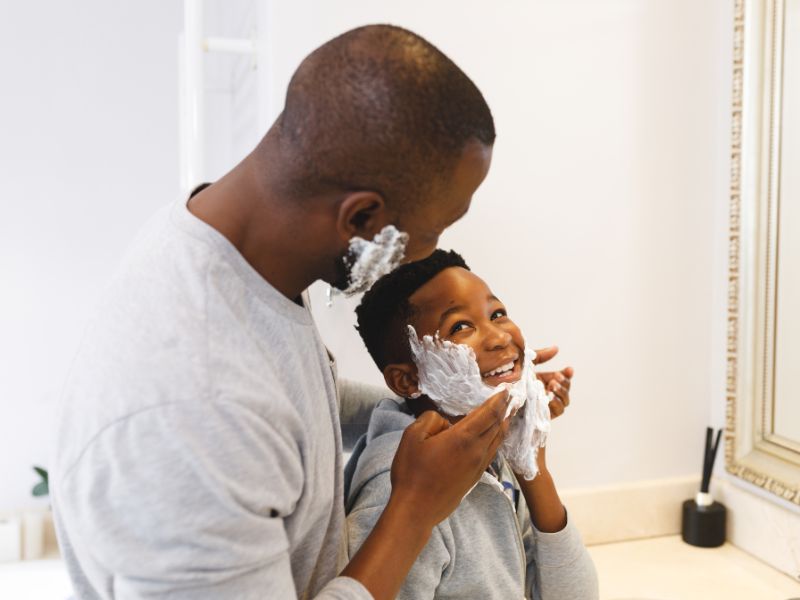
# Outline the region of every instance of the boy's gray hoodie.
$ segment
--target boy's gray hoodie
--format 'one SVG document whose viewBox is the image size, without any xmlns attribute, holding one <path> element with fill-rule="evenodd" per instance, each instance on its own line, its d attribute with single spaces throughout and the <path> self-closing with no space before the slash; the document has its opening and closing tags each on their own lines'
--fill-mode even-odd
<svg viewBox="0 0 800 600">
<path fill-rule="evenodd" d="M 598 596 L 597 576 L 593 564 L 577 530 L 569 523 L 558 533 L 541 533 L 533 527 L 526 504 L 513 474 L 503 460 L 493 463 L 494 474 L 487 471 L 450 517 L 438 525 L 411 570 L 397 598 L 415 600 L 420 598 L 502 600 L 525 598 L 540 600 L 596 600 Z M 404 430 L 415 419 L 405 405 L 386 398 L 373 412 L 366 435 L 359 441 L 347 466 L 345 488 L 349 552 L 352 557 L 372 530 L 388 501 L 391 492 L 390 471 L 392 462 Z"/>
</svg>

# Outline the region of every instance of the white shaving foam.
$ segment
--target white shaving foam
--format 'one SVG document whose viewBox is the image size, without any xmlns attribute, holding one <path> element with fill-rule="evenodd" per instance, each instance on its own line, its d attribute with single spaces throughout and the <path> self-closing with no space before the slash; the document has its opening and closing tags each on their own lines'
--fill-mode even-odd
<svg viewBox="0 0 800 600">
<path fill-rule="evenodd" d="M 367 290 L 380 278 L 397 268 L 403 260 L 409 237 L 407 233 L 398 231 L 393 225 L 386 225 L 370 242 L 358 236 L 352 238 L 349 243 L 349 250 L 345 260 L 349 270 L 348 286 L 342 293 L 347 297 Z"/>
<path fill-rule="evenodd" d="M 436 336 L 427 335 L 419 339 L 413 326 L 408 325 L 409 342 L 414 362 L 417 367 L 420 391 L 414 397 L 425 394 L 446 414 L 452 416 L 466 415 L 479 406 L 488 398 L 504 389 L 509 389 L 510 400 L 506 417 L 514 408 L 518 411 L 499 450 L 509 463 L 513 470 L 528 480 L 533 479 L 538 472 L 537 458 L 538 448 L 545 446 L 550 427 L 549 401 L 552 397 L 546 393 L 543 383 L 537 379 L 533 370 L 533 363 L 536 353 L 525 346 L 521 378 L 516 383 L 504 383 L 494 387 L 487 386 L 482 379 L 474 352 L 471 347 L 441 339 L 437 332 Z"/>
</svg>

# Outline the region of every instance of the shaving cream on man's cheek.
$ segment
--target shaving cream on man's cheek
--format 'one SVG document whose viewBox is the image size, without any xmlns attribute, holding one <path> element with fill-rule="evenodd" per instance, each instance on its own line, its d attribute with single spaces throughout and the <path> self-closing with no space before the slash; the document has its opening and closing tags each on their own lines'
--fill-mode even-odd
<svg viewBox="0 0 800 600">
<path fill-rule="evenodd" d="M 378 279 L 396 269 L 402 263 L 409 237 L 407 233 L 398 231 L 393 225 L 386 225 L 370 242 L 357 236 L 350 240 L 348 252 L 344 260 L 348 271 L 348 287 L 342 291 L 347 297 L 368 290 Z"/>
<path fill-rule="evenodd" d="M 440 338 L 437 331 L 436 336 L 427 335 L 419 339 L 413 326 L 409 325 L 408 330 L 410 348 L 418 373 L 420 391 L 416 395 L 426 394 L 446 415 L 457 416 L 467 414 L 479 406 L 492 395 L 504 389 L 509 389 L 510 400 L 507 415 L 516 408 L 519 412 L 513 419 L 506 436 L 499 450 L 514 470 L 528 480 L 533 479 L 538 472 L 537 460 L 538 448 L 544 446 L 550 429 L 549 397 L 541 381 L 536 378 L 533 368 L 535 353 L 526 346 L 520 379 L 514 383 L 504 383 L 494 387 L 487 386 L 482 379 L 474 351 L 467 345 L 454 343 Z"/>
</svg>

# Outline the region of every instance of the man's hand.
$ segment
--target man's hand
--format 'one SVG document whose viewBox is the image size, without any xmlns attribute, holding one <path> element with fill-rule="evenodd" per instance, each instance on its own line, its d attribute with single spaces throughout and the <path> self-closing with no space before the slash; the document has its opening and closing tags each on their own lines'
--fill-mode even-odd
<svg viewBox="0 0 800 600">
<path fill-rule="evenodd" d="M 504 419 L 508 403 L 508 391 L 501 391 L 454 425 L 433 411 L 427 411 L 406 429 L 394 459 L 391 472 L 392 492 L 388 503 L 372 532 L 341 574 L 362 582 L 376 600 L 387 600 L 395 597 L 414 562 L 426 544 L 434 527 L 452 513 L 492 460 L 508 429 L 509 420 Z"/>
<path fill-rule="evenodd" d="M 554 397 L 549 404 L 551 418 L 555 418 L 561 415 L 570 402 L 570 394 L 571 380 L 574 375 L 574 369 L 571 367 L 567 367 L 559 371 L 545 372 L 537 372 L 536 376 L 544 384 L 547 391 L 553 393 Z M 536 350 L 536 357 L 533 362 L 536 366 L 552 359 L 558 352 L 558 346 L 552 346 L 547 348 Z"/>
<path fill-rule="evenodd" d="M 391 500 L 408 508 L 416 520 L 426 521 L 431 528 L 449 516 L 492 461 L 508 429 L 509 421 L 504 419 L 508 402 L 508 392 L 504 390 L 494 395 L 454 425 L 434 411 L 426 411 L 406 429 L 393 462 L 391 471 L 392 491 Z"/>
</svg>

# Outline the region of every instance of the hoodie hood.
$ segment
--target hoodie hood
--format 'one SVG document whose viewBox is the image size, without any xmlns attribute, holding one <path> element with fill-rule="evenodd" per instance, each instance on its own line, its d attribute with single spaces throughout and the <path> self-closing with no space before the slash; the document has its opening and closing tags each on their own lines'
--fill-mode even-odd
<svg viewBox="0 0 800 600">
<path fill-rule="evenodd" d="M 345 509 L 349 512 L 360 491 L 370 480 L 383 473 L 391 470 L 392 463 L 404 431 L 415 419 L 405 403 L 390 399 L 383 399 L 373 411 L 366 434 L 359 439 L 345 468 Z"/>
</svg>

